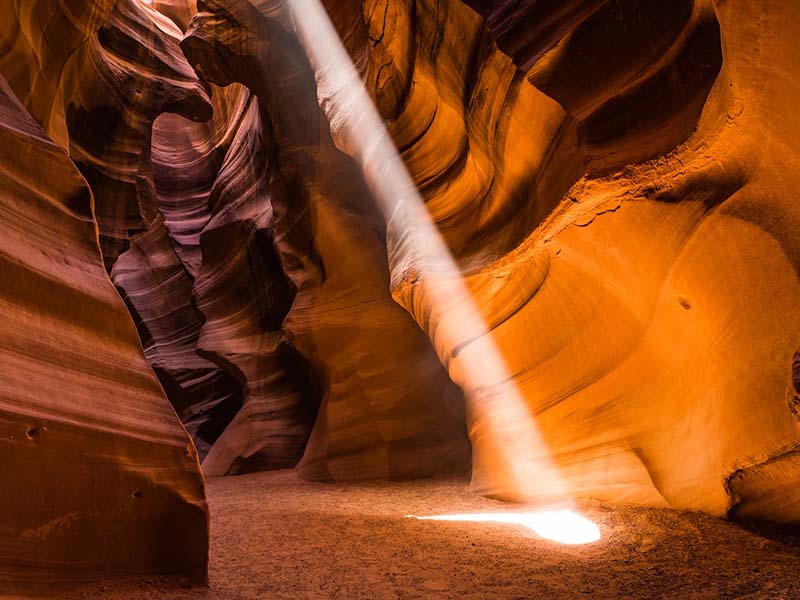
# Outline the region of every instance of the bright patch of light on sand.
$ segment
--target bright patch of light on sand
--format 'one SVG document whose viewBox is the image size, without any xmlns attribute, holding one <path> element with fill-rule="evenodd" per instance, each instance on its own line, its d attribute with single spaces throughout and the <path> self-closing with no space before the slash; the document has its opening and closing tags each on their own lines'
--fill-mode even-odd
<svg viewBox="0 0 800 600">
<path fill-rule="evenodd" d="M 414 518 L 420 520 L 455 521 L 464 522 L 494 522 L 518 525 L 526 527 L 534 531 L 539 537 L 563 544 L 585 544 L 594 542 L 599 540 L 601 536 L 598 526 L 588 519 L 570 510 L 552 510 L 545 511 L 522 513 L 483 513 L 428 516 L 422 517 L 408 514 L 406 518 Z"/>
</svg>

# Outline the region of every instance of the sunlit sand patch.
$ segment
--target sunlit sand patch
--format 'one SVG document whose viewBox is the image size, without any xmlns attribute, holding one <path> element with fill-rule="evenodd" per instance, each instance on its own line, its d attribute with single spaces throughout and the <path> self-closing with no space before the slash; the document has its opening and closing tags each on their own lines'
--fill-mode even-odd
<svg viewBox="0 0 800 600">
<path fill-rule="evenodd" d="M 549 510 L 544 511 L 517 513 L 483 513 L 424 516 L 406 515 L 406 517 L 421 520 L 454 521 L 461 522 L 496 522 L 523 526 L 529 528 L 542 538 L 564 544 L 576 545 L 592 543 L 600 540 L 601 534 L 597 525 L 585 517 L 570 510 Z"/>
</svg>

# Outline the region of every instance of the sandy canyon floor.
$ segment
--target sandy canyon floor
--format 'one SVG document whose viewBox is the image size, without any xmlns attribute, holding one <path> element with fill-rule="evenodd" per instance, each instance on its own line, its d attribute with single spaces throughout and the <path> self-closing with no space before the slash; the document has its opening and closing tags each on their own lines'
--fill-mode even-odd
<svg viewBox="0 0 800 600">
<path fill-rule="evenodd" d="M 524 527 L 508 524 L 428 521 L 405 518 L 407 514 L 425 515 L 520 510 L 516 507 L 473 495 L 465 482 L 456 480 L 346 485 L 315 484 L 300 481 L 291 471 L 212 479 L 207 483 L 212 519 L 209 586 L 193 586 L 181 579 L 149 577 L 94 584 L 62 595 L 64 599 L 186 600 L 307 599 L 379 600 L 386 599 L 464 600 L 515 599 L 705 599 L 709 598 L 800 599 L 800 549 L 763 538 L 723 521 L 703 515 L 633 507 L 609 507 L 596 503 L 580 503 L 580 511 L 600 526 L 603 539 L 587 546 L 567 546 L 544 540 Z"/>
</svg>

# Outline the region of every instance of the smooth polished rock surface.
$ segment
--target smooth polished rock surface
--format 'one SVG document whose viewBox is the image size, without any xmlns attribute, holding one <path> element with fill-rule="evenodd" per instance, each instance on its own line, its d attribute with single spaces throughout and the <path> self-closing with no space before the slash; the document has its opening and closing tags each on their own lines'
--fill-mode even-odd
<svg viewBox="0 0 800 600">
<path fill-rule="evenodd" d="M 110 422 L 135 423 L 159 442 L 130 464 L 172 494 L 165 505 L 197 518 L 202 546 L 203 495 L 194 452 L 142 358 L 129 322 L 136 324 L 146 357 L 194 441 L 207 475 L 222 475 L 295 466 L 309 480 L 403 479 L 471 470 L 474 492 L 510 499 L 549 499 L 562 495 L 699 511 L 770 529 L 796 533 L 800 519 L 800 369 L 798 365 L 800 234 L 798 136 L 800 5 L 776 0 L 563 0 L 323 0 L 321 12 L 314 0 L 10 1 L 0 26 L 0 71 L 20 103 L 7 90 L 2 168 L 8 273 L 0 289 L 7 306 L 2 347 L 24 348 L 0 365 L 10 376 L 0 392 L 14 399 L 18 386 L 40 384 L 47 419 L 114 436 L 121 431 L 96 419 L 101 403 Z M 30 449 L 62 453 L 33 425 Z M 12 520 L 9 548 L 37 524 Z M 26 486 L 49 481 L 45 467 L 24 471 Z M 129 310 L 126 314 L 101 269 L 107 270 Z M 24 564 L 60 570 L 34 557 Z M 12 417 L 27 404 L 8 400 Z M 62 387 L 70 401 L 53 400 Z"/>
<path fill-rule="evenodd" d="M 64 151 L 47 137 L 0 77 L 0 243 L 0 495 L 0 595 L 55 589 L 59 584 L 90 580 L 114 574 L 188 572 L 202 577 L 207 567 L 208 520 L 204 486 L 195 449 L 143 356 L 134 325 L 103 267 L 93 215 L 91 191 Z"/>
<path fill-rule="evenodd" d="M 800 498 L 790 490 L 800 433 L 790 377 L 797 344 L 797 211 L 790 198 L 799 177 L 792 142 L 800 129 L 792 103 L 798 83 L 793 59 L 799 39 L 794 5 L 696 2 L 471 3 L 452 2 L 325 3 L 325 8 L 449 250 L 456 259 L 504 366 L 488 382 L 475 369 L 484 361 L 487 334 L 448 323 L 448 311 L 435 292 L 438 271 L 419 257 L 426 251 L 384 205 L 388 267 L 393 296 L 419 322 L 453 380 L 466 391 L 475 490 L 514 499 L 551 493 L 537 466 L 553 462 L 570 494 L 689 509 L 786 526 L 794 524 Z M 395 183 L 397 167 L 366 152 L 353 137 L 361 108 L 336 64 L 316 44 L 280 2 L 205 1 L 182 42 L 189 59 L 217 84 L 233 78 L 251 87 L 270 108 L 281 164 L 299 171 L 313 193 L 331 183 L 322 171 L 309 168 L 331 140 L 365 173 L 367 191 L 348 194 L 372 200 Z M 322 107 L 322 119 L 291 121 L 283 114 L 286 99 L 305 116 Z M 515 448 L 528 445 L 539 457 L 516 469 Z M 497 427 L 497 414 L 522 414 L 521 403 L 530 425 L 508 416 L 509 425 Z M 323 263 L 334 255 L 321 241 L 316 246 Z M 336 155 L 339 172 L 353 172 L 352 163 Z"/>
</svg>

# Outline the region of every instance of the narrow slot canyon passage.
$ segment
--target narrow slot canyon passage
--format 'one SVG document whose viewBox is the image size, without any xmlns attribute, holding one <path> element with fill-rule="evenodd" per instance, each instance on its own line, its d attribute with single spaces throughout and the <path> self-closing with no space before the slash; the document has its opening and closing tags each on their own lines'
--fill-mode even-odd
<svg viewBox="0 0 800 600">
<path fill-rule="evenodd" d="M 6 0 L 0 33 L 0 598 L 99 599 L 638 599 L 800 599 L 800 204 L 800 112 L 800 3 L 773 0 L 34 0 Z"/>
</svg>

